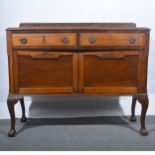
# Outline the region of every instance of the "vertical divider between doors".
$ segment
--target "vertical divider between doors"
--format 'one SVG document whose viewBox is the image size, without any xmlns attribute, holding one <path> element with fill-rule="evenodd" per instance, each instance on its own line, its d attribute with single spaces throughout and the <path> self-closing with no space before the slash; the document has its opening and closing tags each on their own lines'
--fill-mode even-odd
<svg viewBox="0 0 155 155">
<path fill-rule="evenodd" d="M 79 93 L 82 93 L 84 90 L 83 91 L 84 87 L 84 54 L 83 53 L 79 53 Z"/>
<path fill-rule="evenodd" d="M 77 77 L 77 93 L 79 94 L 80 93 L 79 86 L 79 79 L 80 81 L 79 75 L 80 73 L 79 66 L 80 68 L 79 63 L 79 53 L 80 55 L 79 51 L 77 52 L 76 50 L 77 54 L 77 74 L 78 72 Z M 81 33 L 77 32 L 77 47 L 80 47 L 80 34 Z"/>
<path fill-rule="evenodd" d="M 78 91 L 78 54 L 77 53 L 73 53 L 73 93 L 77 93 Z"/>
</svg>

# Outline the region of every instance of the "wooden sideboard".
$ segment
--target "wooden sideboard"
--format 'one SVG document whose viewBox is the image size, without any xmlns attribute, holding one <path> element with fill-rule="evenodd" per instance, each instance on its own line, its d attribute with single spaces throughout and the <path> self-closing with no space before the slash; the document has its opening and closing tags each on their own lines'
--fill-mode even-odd
<svg viewBox="0 0 155 155">
<path fill-rule="evenodd" d="M 150 30 L 147 28 L 137 28 L 135 23 L 23 23 L 17 28 L 7 28 L 7 42 L 9 66 L 9 79 L 10 85 L 9 94 L 7 102 L 11 118 L 11 128 L 8 134 L 11 137 L 16 135 L 15 124 L 15 117 L 14 106 L 19 100 L 22 108 L 22 116 L 21 121 L 26 122 L 25 110 L 23 97 L 26 95 L 32 96 L 33 95 L 48 95 L 57 94 L 62 95 L 66 94 L 71 95 L 119 95 L 129 95 L 133 96 L 132 106 L 131 108 L 132 114 L 130 120 L 136 122 L 135 111 L 136 100 L 140 102 L 142 106 L 141 119 L 141 126 L 140 131 L 141 135 L 148 135 L 147 131 L 145 127 L 145 117 L 148 106 L 147 83 L 147 71 L 149 48 L 149 38 Z"/>
</svg>

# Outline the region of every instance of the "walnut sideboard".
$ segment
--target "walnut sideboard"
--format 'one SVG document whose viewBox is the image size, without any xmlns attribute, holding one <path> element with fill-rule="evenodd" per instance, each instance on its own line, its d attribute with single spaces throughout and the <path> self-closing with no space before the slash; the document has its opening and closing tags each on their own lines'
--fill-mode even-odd
<svg viewBox="0 0 155 155">
<path fill-rule="evenodd" d="M 21 121 L 26 123 L 25 109 L 23 97 L 26 95 L 50 95 L 54 94 L 83 95 L 125 95 L 129 95 L 133 96 L 131 111 L 132 113 L 130 119 L 132 121 L 136 121 L 135 110 L 136 101 L 139 101 L 142 107 L 141 114 L 141 126 L 140 131 L 141 135 L 147 135 L 148 133 L 145 126 L 145 117 L 148 106 L 147 83 L 147 71 L 149 48 L 149 41 L 150 29 L 146 28 L 137 28 L 135 23 L 21 23 L 18 28 L 7 28 L 7 42 L 9 66 L 9 81 L 10 85 L 9 94 L 7 102 L 11 118 L 11 128 L 8 134 L 8 136 L 12 137 L 16 135 L 15 124 L 15 116 L 14 107 L 18 100 L 20 101 L 22 109 L 22 116 Z"/>
</svg>

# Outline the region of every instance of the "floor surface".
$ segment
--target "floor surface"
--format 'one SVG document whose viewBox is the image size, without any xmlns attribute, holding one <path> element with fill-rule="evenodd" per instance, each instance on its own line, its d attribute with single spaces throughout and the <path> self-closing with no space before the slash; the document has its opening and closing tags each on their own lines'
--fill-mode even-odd
<svg viewBox="0 0 155 155">
<path fill-rule="evenodd" d="M 139 117 L 137 118 L 137 122 L 133 123 L 129 122 L 129 117 L 125 116 L 105 116 L 101 117 L 93 117 L 71 118 L 64 118 L 42 119 L 36 118 L 34 119 L 30 118 L 26 124 L 22 124 L 18 118 L 16 124 L 17 136 L 13 138 L 7 137 L 7 133 L 9 128 L 9 120 L 0 120 L 0 151 L 20 150 L 23 151 L 40 151 L 38 150 L 45 151 L 103 151 L 101 150 L 110 151 L 140 151 L 155 150 L 155 116 L 148 116 L 146 120 L 147 128 L 149 132 L 149 136 L 141 136 L 138 131 L 140 126 L 139 121 Z"/>
</svg>

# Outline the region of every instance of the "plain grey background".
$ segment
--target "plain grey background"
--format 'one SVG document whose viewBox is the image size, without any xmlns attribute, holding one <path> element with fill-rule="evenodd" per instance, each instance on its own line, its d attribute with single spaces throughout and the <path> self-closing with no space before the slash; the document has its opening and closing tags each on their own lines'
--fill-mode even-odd
<svg viewBox="0 0 155 155">
<path fill-rule="evenodd" d="M 7 0 L 0 0 L 0 106 L 0 118 L 9 118 L 9 116 L 6 104 L 6 100 L 8 93 L 8 64 L 7 57 L 6 40 L 5 29 L 8 27 L 13 27 L 18 26 L 20 22 L 135 22 L 138 26 L 143 27 L 147 27 L 151 28 L 150 53 L 149 58 L 148 81 L 148 88 L 150 100 L 150 106 L 148 112 L 149 115 L 155 115 L 154 101 L 155 103 L 155 73 L 154 69 L 155 63 L 155 17 L 154 19 L 155 11 L 155 0 L 79 0 L 75 1 L 71 0 Z M 130 115 L 131 97 L 115 97 L 107 98 L 99 96 L 97 97 L 65 97 L 60 97 L 40 98 L 33 98 L 29 97 L 25 98 L 27 115 L 33 117 L 66 117 L 87 116 L 118 115 Z M 21 112 L 18 104 L 16 108 L 17 117 L 20 117 Z M 136 112 L 138 114 L 140 114 L 140 105 L 138 104 Z"/>
</svg>

